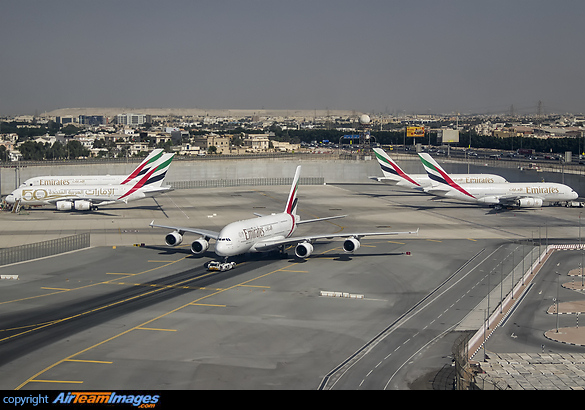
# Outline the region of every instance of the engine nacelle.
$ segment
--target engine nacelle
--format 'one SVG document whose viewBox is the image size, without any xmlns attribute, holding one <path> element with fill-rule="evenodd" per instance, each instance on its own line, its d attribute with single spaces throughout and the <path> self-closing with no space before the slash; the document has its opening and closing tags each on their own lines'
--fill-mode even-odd
<svg viewBox="0 0 585 410">
<path fill-rule="evenodd" d="M 307 258 L 311 255 L 313 251 L 313 247 L 311 243 L 307 242 L 303 242 L 296 245 L 295 250 L 295 255 L 299 258 Z"/>
<path fill-rule="evenodd" d="M 209 245 L 209 242 L 203 238 L 193 241 L 191 245 L 191 252 L 194 254 L 200 254 L 204 252 L 208 249 Z"/>
<path fill-rule="evenodd" d="M 542 207 L 543 203 L 543 200 L 539 198 L 522 198 L 517 201 L 517 206 L 520 207 Z"/>
<path fill-rule="evenodd" d="M 168 246 L 176 246 L 181 244 L 183 239 L 183 237 L 179 232 L 175 231 L 175 232 L 170 233 L 165 236 L 165 241 Z"/>
<path fill-rule="evenodd" d="M 68 201 L 58 201 L 57 200 L 56 205 L 57 210 L 62 211 L 68 211 L 72 209 L 72 202 Z"/>
<path fill-rule="evenodd" d="M 80 201 L 76 201 L 74 202 L 74 206 L 75 210 L 77 210 L 86 211 L 91 209 L 91 202 L 82 200 Z"/>
<path fill-rule="evenodd" d="M 357 238 L 353 237 L 346 239 L 343 244 L 343 248 L 345 252 L 350 253 L 351 253 L 355 251 L 360 248 L 360 242 Z"/>
<path fill-rule="evenodd" d="M 477 202 L 482 203 L 490 205 L 496 205 L 500 202 L 498 198 L 494 196 L 485 196 L 487 197 L 479 198 Z"/>
</svg>

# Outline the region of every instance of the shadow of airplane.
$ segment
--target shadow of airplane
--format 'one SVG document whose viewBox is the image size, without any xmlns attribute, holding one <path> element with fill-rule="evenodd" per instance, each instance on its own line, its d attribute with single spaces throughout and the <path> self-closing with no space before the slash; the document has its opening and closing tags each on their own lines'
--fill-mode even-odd
<svg viewBox="0 0 585 410">
<path fill-rule="evenodd" d="M 276 260 L 289 259 L 288 262 L 293 263 L 303 263 L 310 259 L 332 259 L 336 261 L 351 261 L 353 257 L 380 256 L 394 256 L 405 255 L 407 252 L 383 252 L 377 253 L 373 252 L 363 253 L 347 253 L 343 252 L 333 253 L 312 254 L 309 258 L 305 259 L 296 257 L 293 250 L 292 256 L 287 252 L 281 253 L 280 251 L 274 250 L 269 252 L 249 253 L 243 254 L 230 257 L 230 260 L 240 264 L 245 261 Z M 217 255 L 212 251 L 209 250 L 199 255 L 192 254 L 188 247 L 172 247 L 152 245 L 145 245 L 140 247 L 142 248 L 153 250 L 158 250 L 160 255 L 176 255 L 174 254 L 188 255 L 188 258 L 195 260 L 205 258 L 217 259 Z"/>
<path fill-rule="evenodd" d="M 293 263 L 304 263 L 308 261 L 308 259 L 331 259 L 335 261 L 347 262 L 353 260 L 353 258 L 369 257 L 376 256 L 397 256 L 406 255 L 406 252 L 389 252 L 371 253 L 373 252 L 365 253 L 347 253 L 342 252 L 338 253 L 333 253 L 313 254 L 308 258 L 304 259 L 298 258 L 294 256 L 287 261 Z"/>
</svg>

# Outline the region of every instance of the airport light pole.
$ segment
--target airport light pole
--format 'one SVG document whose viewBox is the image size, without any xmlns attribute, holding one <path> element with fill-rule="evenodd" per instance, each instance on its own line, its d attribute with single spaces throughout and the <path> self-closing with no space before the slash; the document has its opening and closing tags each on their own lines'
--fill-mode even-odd
<svg viewBox="0 0 585 410">
<path fill-rule="evenodd" d="M 532 247 L 530 250 L 530 262 L 533 266 L 534 264 L 534 231 L 531 231 L 530 233 L 532 236 L 532 240 L 531 238 L 532 243 Z"/>
<path fill-rule="evenodd" d="M 560 332 L 559 331 L 559 294 L 560 280 L 560 276 L 557 270 L 555 273 L 557 276 L 557 288 L 556 307 L 556 333 Z"/>
<path fill-rule="evenodd" d="M 487 339 L 486 338 L 486 327 L 489 326 L 489 313 L 488 311 L 484 311 L 484 317 L 483 336 L 483 348 L 484 362 L 487 361 L 486 348 Z M 487 316 L 487 320 L 486 318 Z"/>
<path fill-rule="evenodd" d="M 503 279 L 503 264 L 505 260 L 505 259 L 501 262 L 500 267 L 500 314 L 504 313 L 503 312 L 503 284 L 504 286 Z"/>
<path fill-rule="evenodd" d="M 539 237 L 539 246 L 538 250 L 539 250 L 538 259 L 539 265 L 541 261 L 541 241 L 542 243 L 541 236 L 541 227 L 540 225 L 538 229 Z"/>
<path fill-rule="evenodd" d="M 525 282 L 524 283 L 525 271 L 525 244 L 523 240 L 522 242 L 522 286 L 524 286 Z"/>
<path fill-rule="evenodd" d="M 515 262 L 515 251 L 517 247 L 515 247 L 512 253 L 512 272 L 511 291 L 511 296 L 512 300 L 514 299 L 514 295 L 513 291 L 514 287 L 514 280 Z M 514 241 L 514 245 L 516 245 L 516 241 Z"/>
<path fill-rule="evenodd" d="M 487 296 L 487 310 L 488 318 L 489 318 L 490 311 L 490 293 L 491 295 L 490 286 L 490 280 L 491 274 L 493 271 L 493 269 L 489 272 L 488 277 Z M 488 319 L 487 326 L 489 330 L 489 319 Z"/>
<path fill-rule="evenodd" d="M 581 272 L 581 288 L 583 288 L 584 287 L 583 282 L 583 244 L 581 241 L 581 213 L 583 212 L 579 212 L 579 248 L 581 248 L 581 264 L 579 265 Z"/>
</svg>

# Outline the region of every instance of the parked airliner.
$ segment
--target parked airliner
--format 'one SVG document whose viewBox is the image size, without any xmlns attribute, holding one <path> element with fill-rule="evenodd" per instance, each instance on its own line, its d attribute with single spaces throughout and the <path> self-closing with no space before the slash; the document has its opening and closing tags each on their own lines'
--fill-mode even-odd
<svg viewBox="0 0 585 410">
<path fill-rule="evenodd" d="M 202 254 L 208 249 L 210 238 L 215 240 L 215 253 L 226 261 L 228 257 L 251 252 L 264 252 L 283 248 L 288 244 L 296 243 L 295 254 L 298 258 L 308 258 L 313 252 L 313 241 L 326 238 L 345 237 L 343 244 L 344 251 L 350 253 L 360 248 L 360 239 L 365 236 L 376 235 L 387 235 L 410 234 L 419 232 L 379 232 L 357 233 L 340 233 L 298 236 L 292 236 L 297 226 L 301 224 L 334 219 L 344 217 L 345 215 L 306 220 L 301 220 L 296 213 L 297 207 L 297 192 L 301 166 L 297 166 L 292 186 L 283 212 L 265 216 L 258 215 L 254 218 L 230 223 L 218 232 L 203 229 L 157 225 L 152 221 L 150 226 L 170 229 L 174 231 L 166 235 L 165 241 L 168 246 L 176 246 L 182 243 L 183 235 L 187 232 L 197 234 L 202 236 L 191 244 L 191 252 L 195 254 Z"/>
<path fill-rule="evenodd" d="M 493 205 L 497 207 L 513 207 L 524 208 L 541 207 L 544 202 L 557 202 L 570 201 L 575 199 L 579 196 L 572 188 L 564 184 L 541 182 L 527 182 L 500 184 L 457 184 L 428 153 L 419 153 L 419 156 L 428 175 L 433 182 L 433 186 L 424 188 L 424 191 L 436 195 L 480 204 Z"/>
<path fill-rule="evenodd" d="M 124 184 L 100 184 L 68 185 L 28 186 L 18 188 L 5 198 L 7 203 L 12 204 L 35 206 L 46 205 L 55 205 L 58 211 L 68 211 L 72 209 L 84 211 L 94 210 L 101 206 L 119 203 L 126 203 L 140 199 L 157 195 L 169 191 L 171 186 L 161 186 L 175 154 L 162 154 L 159 159 L 154 161 L 147 172 L 139 178 L 132 179 L 132 183 Z"/>
<path fill-rule="evenodd" d="M 384 175 L 383 177 L 377 177 L 373 176 L 369 178 L 379 182 L 421 190 L 432 185 L 432 181 L 427 174 L 406 174 L 393 159 L 383 150 L 379 148 L 373 148 L 376 157 Z M 451 174 L 452 180 L 458 183 L 468 183 L 485 184 L 504 183 L 508 182 L 504 177 L 493 174 Z"/>
<path fill-rule="evenodd" d="M 121 184 L 123 185 L 134 179 L 146 174 L 151 167 L 163 156 L 163 149 L 155 149 L 128 175 L 85 175 L 63 176 L 39 176 L 30 178 L 23 182 L 19 187 L 42 186 L 63 186 L 72 185 Z"/>
</svg>

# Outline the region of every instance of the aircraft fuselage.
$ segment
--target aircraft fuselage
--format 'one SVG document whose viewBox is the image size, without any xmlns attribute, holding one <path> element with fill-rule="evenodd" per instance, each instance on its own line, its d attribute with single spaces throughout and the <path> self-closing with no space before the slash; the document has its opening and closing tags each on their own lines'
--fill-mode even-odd
<svg viewBox="0 0 585 410">
<path fill-rule="evenodd" d="M 291 236 L 296 228 L 296 222 L 292 214 L 284 213 L 270 215 L 234 222 L 227 225 L 221 230 L 215 245 L 215 253 L 219 256 L 227 257 L 241 254 L 249 252 L 259 252 L 256 246 L 259 242 L 268 241 L 274 239 L 283 239 Z M 261 251 L 265 251 L 270 249 L 263 248 Z"/>
</svg>

